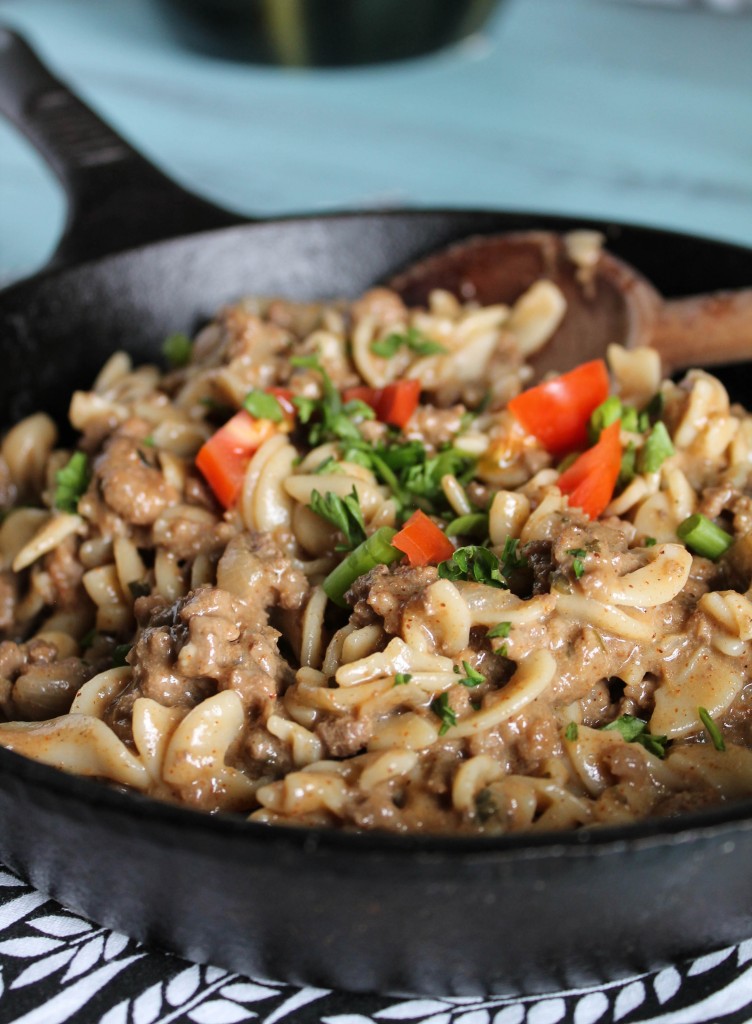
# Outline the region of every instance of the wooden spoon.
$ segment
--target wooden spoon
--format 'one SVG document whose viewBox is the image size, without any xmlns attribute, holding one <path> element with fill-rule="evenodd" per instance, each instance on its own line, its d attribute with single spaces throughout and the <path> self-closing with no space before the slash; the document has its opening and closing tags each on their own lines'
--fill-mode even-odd
<svg viewBox="0 0 752 1024">
<path fill-rule="evenodd" d="M 551 339 L 531 360 L 537 378 L 553 369 L 562 372 L 588 360 L 604 355 L 608 343 L 617 342 L 629 348 L 648 344 L 659 350 L 666 375 L 694 365 L 714 365 L 752 360 L 752 288 L 667 300 L 635 269 L 595 244 L 592 232 L 561 235 L 551 232 L 533 231 L 472 238 L 451 246 L 416 263 L 388 283 L 410 305 L 425 305 L 431 291 L 440 287 L 465 300 L 474 300 L 483 304 L 512 303 L 538 279 L 547 278 L 558 286 L 567 300 L 567 314 Z M 578 249 L 591 257 L 592 265 L 588 268 L 586 259 L 574 257 Z"/>
</svg>

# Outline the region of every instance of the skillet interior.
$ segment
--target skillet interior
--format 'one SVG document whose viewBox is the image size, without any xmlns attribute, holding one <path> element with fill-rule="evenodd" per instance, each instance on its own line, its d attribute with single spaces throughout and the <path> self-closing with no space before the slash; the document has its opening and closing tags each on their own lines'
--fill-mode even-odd
<svg viewBox="0 0 752 1024">
<path fill-rule="evenodd" d="M 294 981 L 350 988 L 457 993 L 535 990 L 610 978 L 746 937 L 752 930 L 752 807 L 742 805 L 688 819 L 564 837 L 458 841 L 275 830 L 234 820 L 212 819 L 67 777 L 0 749 L 0 856 L 37 886 L 98 921 L 202 961 Z M 339 216 L 248 225 L 162 243 L 21 283 L 0 295 L 0 349 L 4 363 L 0 395 L 8 422 L 41 407 L 63 416 L 71 389 L 88 383 L 109 352 L 123 346 L 140 358 L 153 357 L 168 332 L 193 329 L 223 303 L 247 293 L 274 293 L 302 299 L 355 294 L 435 248 L 474 233 L 542 227 L 565 230 L 587 221 L 522 214 L 429 212 Z M 607 233 L 612 251 L 635 264 L 668 296 L 748 284 L 752 277 L 752 250 L 654 230 L 590 223 Z M 734 399 L 750 403 L 749 366 L 726 376 Z"/>
</svg>

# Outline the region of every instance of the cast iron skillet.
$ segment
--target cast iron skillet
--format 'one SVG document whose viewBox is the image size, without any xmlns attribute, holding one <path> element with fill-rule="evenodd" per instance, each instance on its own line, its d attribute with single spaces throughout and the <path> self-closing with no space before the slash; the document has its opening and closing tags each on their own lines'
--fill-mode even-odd
<svg viewBox="0 0 752 1024">
<path fill-rule="evenodd" d="M 346 834 L 261 826 L 228 816 L 208 817 L 61 773 L 0 749 L 0 856 L 10 867 L 66 905 L 101 923 L 186 956 L 246 973 L 341 988 L 461 994 L 529 991 L 607 980 L 748 937 L 752 931 L 752 803 L 748 801 L 689 817 L 570 835 L 461 839 Z M 70 221 L 50 267 L 0 294 L 0 403 L 9 421 L 41 407 L 63 415 L 71 389 L 88 385 L 109 352 L 122 345 L 139 357 L 153 357 L 168 332 L 193 329 L 223 303 L 254 291 L 307 299 L 355 294 L 438 247 L 472 234 L 534 228 L 565 230 L 585 224 L 606 232 L 612 250 L 639 268 L 668 296 L 751 284 L 752 250 L 642 227 L 507 212 L 444 211 L 344 214 L 253 223 L 226 213 L 181 190 L 150 166 L 43 69 L 21 41 L 0 29 L 0 107 L 28 134 L 63 179 L 71 204 Z M 748 368 L 734 371 L 735 398 L 749 401 Z"/>
</svg>

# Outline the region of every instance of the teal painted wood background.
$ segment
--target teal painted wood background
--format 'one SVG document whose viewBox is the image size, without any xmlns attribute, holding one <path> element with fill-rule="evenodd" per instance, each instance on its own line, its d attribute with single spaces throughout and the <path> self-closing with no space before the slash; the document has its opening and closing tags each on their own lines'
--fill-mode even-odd
<svg viewBox="0 0 752 1024">
<path fill-rule="evenodd" d="M 752 244 L 752 16 L 724 16 L 699 8 L 680 10 L 609 0 L 506 0 L 484 33 L 448 50 L 407 63 L 350 70 L 293 70 L 233 64 L 183 50 L 150 0 L 0 0 L 0 20 L 25 32 L 51 65 L 133 142 L 176 179 L 217 202 L 253 215 L 362 206 L 440 205 L 485 206 L 571 212 L 658 224 Z M 34 270 L 52 249 L 64 217 L 63 200 L 55 181 L 30 148 L 6 124 L 0 124 L 0 280 L 6 281 Z"/>
</svg>

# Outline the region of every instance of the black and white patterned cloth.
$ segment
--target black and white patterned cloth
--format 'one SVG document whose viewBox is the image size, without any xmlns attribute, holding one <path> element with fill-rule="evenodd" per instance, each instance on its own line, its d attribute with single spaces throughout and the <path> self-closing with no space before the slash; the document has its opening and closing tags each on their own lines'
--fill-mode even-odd
<svg viewBox="0 0 752 1024">
<path fill-rule="evenodd" d="M 355 995 L 315 988 L 299 988 L 273 981 L 244 978 L 217 968 L 193 965 L 164 953 L 151 951 L 122 935 L 94 925 L 40 895 L 7 870 L 0 868 L 0 1024 L 238 1024 L 251 1020 L 264 1024 L 547 1024 L 747 1024 L 752 1020 L 752 940 L 654 972 L 603 986 L 525 997 L 411 998 L 383 995 Z"/>
</svg>

